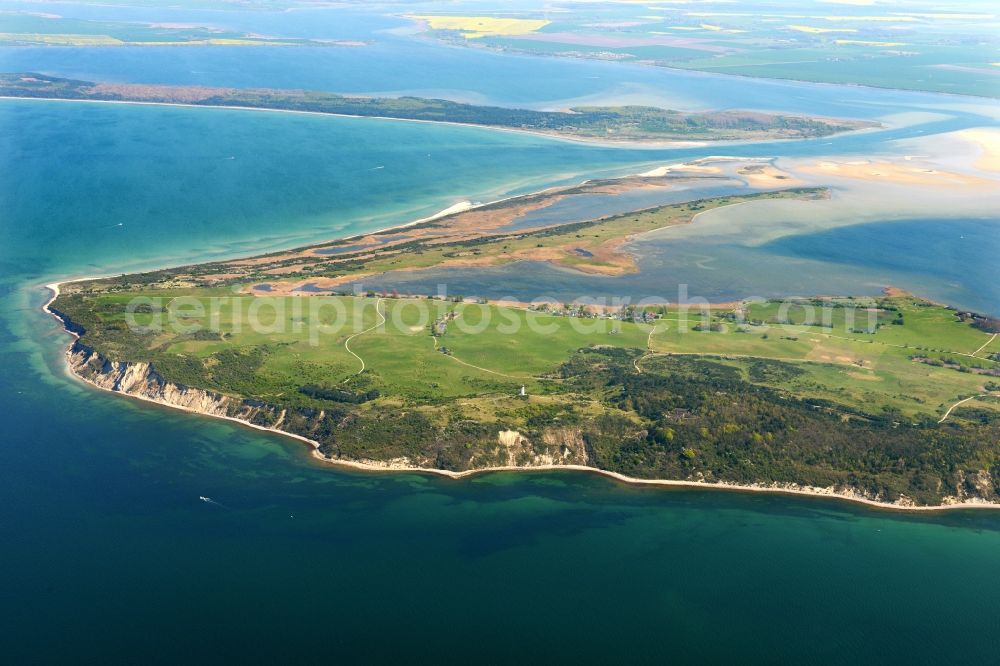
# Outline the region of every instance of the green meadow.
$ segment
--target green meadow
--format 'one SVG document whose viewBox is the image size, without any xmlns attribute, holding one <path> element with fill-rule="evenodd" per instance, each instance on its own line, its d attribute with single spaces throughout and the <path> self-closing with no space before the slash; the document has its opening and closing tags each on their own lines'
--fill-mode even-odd
<svg viewBox="0 0 1000 666">
<path fill-rule="evenodd" d="M 146 381 L 206 389 L 229 397 L 226 414 L 317 441 L 319 454 L 335 460 L 366 461 L 458 471 L 510 465 L 582 464 L 643 478 L 720 480 L 741 483 L 792 483 L 855 490 L 873 498 L 935 504 L 951 497 L 988 497 L 1000 470 L 996 433 L 1000 400 L 996 336 L 980 329 L 991 322 L 910 297 L 754 303 L 728 308 L 644 307 L 607 312 L 560 304 L 528 308 L 468 301 L 368 296 L 253 296 L 222 288 L 128 289 L 129 281 L 70 284 L 51 306 L 81 337 L 75 349 L 89 361 L 76 369 L 85 377 L 118 372 L 104 361 L 149 362 L 154 372 Z"/>
<path fill-rule="evenodd" d="M 558 369 L 581 350 L 611 348 L 635 351 L 637 373 L 652 356 L 667 355 L 707 357 L 737 369 L 748 383 L 772 387 L 804 398 L 821 400 L 860 413 L 892 410 L 911 417 L 942 415 L 950 405 L 971 395 L 992 393 L 990 372 L 1000 367 L 989 355 L 1000 350 L 1000 340 L 960 319 L 955 311 L 912 298 L 752 303 L 739 310 L 655 308 L 657 318 L 642 322 L 626 316 L 571 316 L 559 305 L 545 311 L 477 303 L 421 299 L 320 296 L 279 297 L 235 295 L 221 288 L 127 293 L 77 293 L 61 297 L 55 305 L 88 330 L 83 340 L 113 360 L 150 361 L 170 380 L 239 396 L 311 404 L 317 401 L 301 393 L 302 386 L 379 391 L 380 399 L 424 404 L 514 394 L 524 385 L 531 395 L 564 393 Z M 445 327 L 431 336 L 431 325 L 444 319 Z"/>
</svg>

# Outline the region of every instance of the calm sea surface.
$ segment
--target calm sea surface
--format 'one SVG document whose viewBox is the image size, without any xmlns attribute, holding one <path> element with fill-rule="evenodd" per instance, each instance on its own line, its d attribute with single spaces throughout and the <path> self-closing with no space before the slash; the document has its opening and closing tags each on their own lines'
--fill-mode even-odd
<svg viewBox="0 0 1000 666">
<path fill-rule="evenodd" d="M 819 500 L 716 492 L 635 489 L 593 476 L 564 473 L 496 474 L 455 482 L 408 474 L 367 475 L 317 467 L 297 442 L 88 390 L 64 375 L 61 354 L 68 337 L 38 309 L 46 297 L 39 285 L 53 279 L 249 253 L 406 221 L 464 199 L 482 200 L 587 176 L 626 173 L 663 160 L 709 154 L 709 150 L 639 151 L 601 148 L 473 129 L 249 112 L 0 101 L 0 400 L 8 409 L 0 440 L 0 654 L 5 662 L 157 662 L 417 657 L 454 662 L 484 653 L 496 660 L 927 663 L 957 658 L 991 664 L 1000 645 L 1000 514 L 968 512 L 910 516 Z M 838 228 L 821 237 L 786 237 L 753 249 L 760 256 L 795 257 L 827 248 L 823 261 L 870 266 L 870 258 L 849 251 L 873 238 L 889 243 L 896 232 L 940 234 L 933 219 Z M 76 60 L 83 70 L 168 74 L 183 63 L 123 50 Z M 958 293 L 997 295 L 977 288 L 987 276 L 883 259 L 880 270 L 918 273 L 925 282 L 956 281 Z M 838 97 L 845 104 L 888 104 L 887 94 L 782 86 L 805 107 Z M 65 74 L 66 50 L 3 53 L 3 69 L 37 69 Z M 214 51 L 186 69 L 217 72 L 216 84 L 243 76 L 230 51 Z M 421 88 L 459 87 L 471 79 L 453 63 Z M 921 132 L 958 127 L 980 121 L 959 110 L 923 126 Z M 956 221 L 982 245 L 996 242 L 991 221 Z M 527 89 L 496 80 L 484 94 L 513 101 Z M 798 156 L 832 148 L 810 142 L 778 145 L 783 154 Z M 596 92 L 582 76 L 558 94 L 569 98 Z M 747 147 L 741 153 L 776 154 L 774 145 Z M 859 139 L 844 137 L 843 150 L 861 150 Z M 452 49 L 424 55 L 451 63 Z M 402 89 L 386 75 L 370 85 Z M 539 76 L 567 65 L 545 60 Z M 916 130 L 903 128 L 884 133 L 890 139 Z M 297 72 L 317 71 L 296 60 Z"/>
</svg>

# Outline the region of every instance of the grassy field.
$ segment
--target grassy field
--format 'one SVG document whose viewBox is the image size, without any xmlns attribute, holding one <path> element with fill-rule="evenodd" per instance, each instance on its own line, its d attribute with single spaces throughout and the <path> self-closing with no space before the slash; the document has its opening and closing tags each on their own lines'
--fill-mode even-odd
<svg viewBox="0 0 1000 666">
<path fill-rule="evenodd" d="M 199 290 L 191 292 L 145 292 L 101 295 L 87 302 L 88 314 L 73 313 L 88 324 L 88 340 L 113 357 L 171 365 L 182 358 L 203 369 L 204 378 L 184 377 L 186 382 L 238 394 L 213 370 L 225 366 L 227 355 L 263 354 L 264 361 L 241 384 L 254 380 L 253 398 L 267 398 L 288 394 L 304 384 L 338 385 L 347 383 L 379 388 L 385 395 L 420 400 L 516 391 L 523 383 L 543 391 L 544 378 L 581 347 L 604 345 L 638 348 L 645 347 L 648 326 L 605 319 L 579 320 L 505 307 L 424 299 L 386 299 L 355 297 L 273 297 L 233 296 L 222 291 Z M 458 314 L 445 335 L 432 337 L 428 328 L 434 320 L 451 311 Z M 154 312 L 127 313 L 128 303 L 137 297 L 155 303 Z M 365 361 L 366 371 L 358 376 L 361 363 L 344 345 L 351 336 L 350 349 Z M 140 334 L 127 333 L 129 322 L 151 330 Z M 386 320 L 384 324 L 364 333 L 380 321 L 375 304 Z"/>
<path fill-rule="evenodd" d="M 738 324 L 716 312 L 709 321 L 725 328 L 718 332 L 692 330 L 697 317 L 686 323 L 673 314 L 660 321 L 651 339 L 651 350 L 657 353 L 718 355 L 740 368 L 748 381 L 782 389 L 800 396 L 820 399 L 861 411 L 897 410 L 908 416 L 942 414 L 960 398 L 986 392 L 985 385 L 996 378 L 952 367 L 931 365 L 913 357 L 953 361 L 966 370 L 997 370 L 1000 364 L 986 358 L 996 339 L 957 318 L 955 311 L 912 298 L 896 298 L 874 302 L 844 300 L 832 302 L 836 307 L 824 307 L 816 302 L 752 304 L 746 308 L 746 324 Z M 770 371 L 759 363 L 760 358 L 783 362 Z"/>
<path fill-rule="evenodd" d="M 1000 346 L 997 339 L 960 320 L 952 310 L 910 298 L 750 304 L 744 308 L 742 324 L 733 310 L 717 309 L 707 312 L 670 308 L 648 322 L 598 317 L 574 317 L 494 305 L 425 299 L 235 296 L 220 289 L 172 292 L 155 291 L 84 296 L 69 310 L 88 327 L 87 339 L 111 356 L 182 369 L 184 383 L 261 399 L 295 395 L 303 384 L 377 390 L 387 398 L 433 403 L 453 398 L 513 394 L 524 384 L 532 394 L 558 392 L 558 368 L 581 349 L 604 347 L 644 351 L 647 355 L 685 355 L 715 357 L 740 370 L 745 380 L 862 412 L 894 410 L 911 417 L 942 415 L 951 404 L 968 396 L 987 392 L 988 371 L 1000 366 L 987 356 Z M 131 315 L 125 311 L 137 295 L 155 304 Z M 445 333 L 431 336 L 430 324 L 448 315 Z M 128 321 L 157 330 L 139 335 L 128 332 Z"/>
<path fill-rule="evenodd" d="M 51 306 L 81 337 L 73 352 L 100 357 L 76 368 L 81 372 L 100 372 L 112 362 L 150 362 L 157 380 L 228 395 L 228 414 L 315 440 L 326 457 L 462 470 L 501 465 L 584 464 L 641 477 L 807 484 L 856 490 L 874 498 L 935 503 L 947 497 L 1000 499 L 1000 388 L 997 362 L 987 358 L 997 340 L 951 310 L 909 297 L 828 302 L 822 313 L 808 314 L 808 301 L 789 308 L 772 302 L 700 311 L 675 307 L 586 314 L 554 304 L 545 312 L 493 304 L 419 298 L 237 295 L 225 288 L 110 292 L 79 283 L 69 286 Z M 850 326 L 849 307 L 860 308 L 865 327 Z"/>
</svg>

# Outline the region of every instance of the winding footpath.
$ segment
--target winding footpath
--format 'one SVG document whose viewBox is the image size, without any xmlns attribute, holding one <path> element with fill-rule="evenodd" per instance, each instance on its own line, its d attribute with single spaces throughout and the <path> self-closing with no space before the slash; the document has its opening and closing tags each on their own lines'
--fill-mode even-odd
<svg viewBox="0 0 1000 666">
<path fill-rule="evenodd" d="M 344 344 L 346 351 L 358 359 L 361 364 L 361 368 L 357 372 L 345 379 L 342 383 L 344 383 L 364 372 L 366 365 L 363 358 L 350 349 L 349 344 L 352 339 L 371 331 L 386 323 L 386 318 L 380 309 L 383 298 L 378 298 L 375 305 L 376 313 L 381 320 L 367 329 L 354 334 L 350 336 L 345 340 Z"/>
<path fill-rule="evenodd" d="M 654 354 L 652 350 L 652 337 L 656 330 L 657 326 L 654 324 L 647 337 L 646 349 L 644 353 L 633 361 L 633 365 L 638 374 L 642 374 L 643 372 L 640 366 L 640 362 L 646 357 Z"/>
</svg>

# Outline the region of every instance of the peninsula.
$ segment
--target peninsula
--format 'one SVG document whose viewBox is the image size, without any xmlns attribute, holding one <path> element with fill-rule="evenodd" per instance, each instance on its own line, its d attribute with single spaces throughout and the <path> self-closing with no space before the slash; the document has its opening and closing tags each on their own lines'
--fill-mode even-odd
<svg viewBox="0 0 1000 666">
<path fill-rule="evenodd" d="M 812 138 L 878 126 L 868 121 L 777 115 L 749 111 L 683 112 L 646 106 L 590 106 L 558 111 L 546 111 L 466 104 L 447 100 L 412 97 L 372 97 L 348 96 L 316 91 L 155 85 L 124 83 L 98 83 L 54 77 L 33 73 L 0 73 L 0 97 L 20 97 L 73 100 L 171 104 L 279 110 L 338 115 L 463 124 L 524 131 L 588 141 L 648 143 L 682 141 L 762 140 Z"/>
<path fill-rule="evenodd" d="M 638 271 L 622 245 L 638 233 L 690 222 L 701 210 L 776 197 L 807 199 L 825 196 L 824 189 L 796 188 L 698 200 L 565 224 L 510 229 L 521 215 L 575 193 L 641 186 L 652 177 L 593 182 L 481 206 L 399 229 L 257 257 L 55 285 L 48 309 L 77 338 L 66 353 L 73 374 L 102 389 L 276 431 L 309 442 L 321 460 L 376 469 L 417 469 L 455 476 L 491 469 L 560 467 L 592 470 L 639 482 L 730 486 L 832 495 L 899 508 L 1000 504 L 1000 322 L 895 291 L 875 298 L 832 297 L 694 307 L 688 304 L 489 303 L 479 298 L 336 291 L 337 284 L 364 275 L 463 262 L 473 265 L 529 259 L 559 262 L 569 270 Z"/>
</svg>

